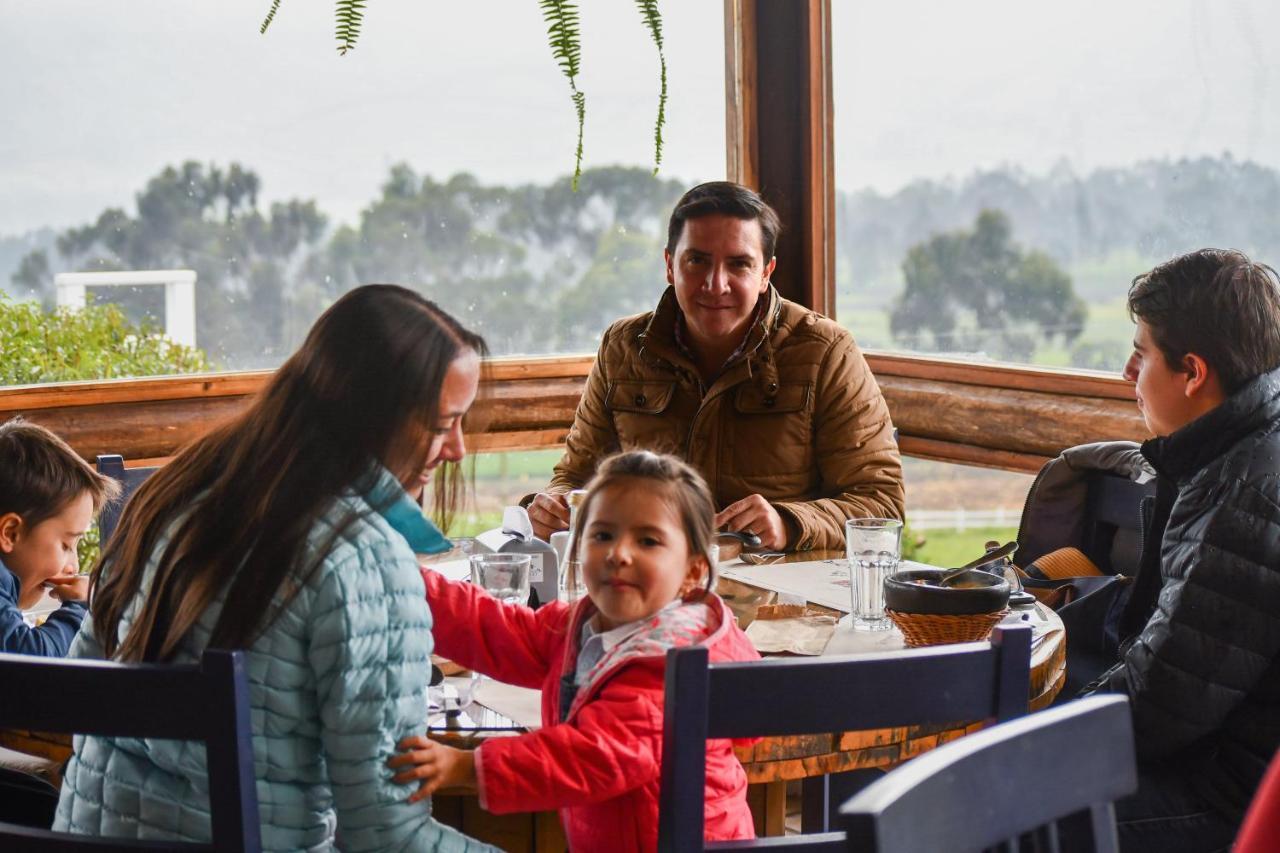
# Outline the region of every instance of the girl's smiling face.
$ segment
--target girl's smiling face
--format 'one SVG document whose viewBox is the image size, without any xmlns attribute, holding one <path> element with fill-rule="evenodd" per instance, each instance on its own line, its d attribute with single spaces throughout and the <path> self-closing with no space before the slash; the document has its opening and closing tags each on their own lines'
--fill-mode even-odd
<svg viewBox="0 0 1280 853">
<path fill-rule="evenodd" d="M 690 555 L 688 539 L 675 506 L 651 481 L 630 478 L 605 487 L 592 497 L 584 528 L 582 550 L 584 578 L 589 596 L 599 611 L 600 630 L 606 630 L 650 616 L 698 585 L 708 569 L 705 555 Z"/>
</svg>

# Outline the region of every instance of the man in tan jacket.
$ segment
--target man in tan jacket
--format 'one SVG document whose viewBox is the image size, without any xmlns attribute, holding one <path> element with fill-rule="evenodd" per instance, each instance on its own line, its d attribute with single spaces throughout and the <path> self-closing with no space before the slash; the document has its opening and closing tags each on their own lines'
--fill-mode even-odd
<svg viewBox="0 0 1280 853">
<path fill-rule="evenodd" d="M 536 533 L 543 538 L 567 526 L 569 514 L 563 494 L 588 482 L 601 458 L 616 451 L 641 448 L 674 454 L 692 463 L 705 477 L 720 508 L 716 521 L 721 529 L 754 533 L 769 550 L 843 549 L 845 519 L 853 517 L 903 517 L 904 497 L 900 459 L 885 401 L 851 334 L 831 320 L 781 297 L 770 283 L 779 224 L 777 215 L 754 191 L 730 182 L 712 182 L 688 190 L 672 213 L 665 256 L 668 287 L 655 311 L 614 322 L 604 336 L 553 479 L 528 507 Z"/>
</svg>

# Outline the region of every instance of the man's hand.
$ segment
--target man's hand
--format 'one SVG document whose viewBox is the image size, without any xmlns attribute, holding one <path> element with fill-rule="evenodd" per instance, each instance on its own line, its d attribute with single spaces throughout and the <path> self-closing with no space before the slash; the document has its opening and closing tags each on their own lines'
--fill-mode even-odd
<svg viewBox="0 0 1280 853">
<path fill-rule="evenodd" d="M 787 528 L 778 511 L 759 494 L 753 494 L 730 505 L 716 515 L 714 522 L 717 528 L 729 531 L 752 533 L 759 537 L 764 548 L 779 551 L 784 549 L 787 543 Z"/>
<path fill-rule="evenodd" d="M 64 602 L 69 601 L 83 602 L 88 600 L 90 576 L 78 574 L 64 574 L 47 578 L 46 583 L 50 584 L 49 594 L 56 599 Z"/>
<path fill-rule="evenodd" d="M 451 786 L 474 788 L 477 784 L 473 750 L 461 750 L 446 746 L 423 736 L 414 736 L 401 741 L 397 746 L 402 752 L 390 758 L 387 763 L 390 768 L 407 768 L 393 776 L 392 781 L 403 784 L 423 780 L 416 791 L 407 800 L 412 803 L 428 797 L 439 788 Z"/>
<path fill-rule="evenodd" d="M 567 529 L 570 516 L 569 508 L 565 496 L 561 494 L 538 493 L 528 507 L 528 514 L 536 537 L 548 542 L 551 533 Z"/>
</svg>

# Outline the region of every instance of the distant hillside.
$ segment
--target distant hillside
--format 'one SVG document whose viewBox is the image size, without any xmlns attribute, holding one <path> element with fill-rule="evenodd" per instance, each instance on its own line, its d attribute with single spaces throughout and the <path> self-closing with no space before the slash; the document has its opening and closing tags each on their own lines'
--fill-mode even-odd
<svg viewBox="0 0 1280 853">
<path fill-rule="evenodd" d="M 19 236 L 0 235 L 0 290 L 18 298 L 25 298 L 34 295 L 24 289 L 20 291 L 11 280 L 11 276 L 18 268 L 22 258 L 30 252 L 43 249 L 53 257 L 57 233 L 54 229 L 45 227 L 34 230 Z"/>
<path fill-rule="evenodd" d="M 967 227 L 982 208 L 1003 210 L 1010 218 L 1016 241 L 1045 251 L 1062 264 L 1074 269 L 1118 255 L 1159 261 L 1191 249 L 1209 246 L 1238 248 L 1263 261 L 1280 265 L 1280 171 L 1251 162 L 1235 160 L 1228 152 L 1220 157 L 1145 161 L 1127 167 L 1099 169 L 1079 177 L 1065 162 L 1046 175 L 1032 176 L 1014 168 L 980 172 L 962 180 L 920 181 L 888 196 L 867 190 L 837 194 L 839 291 L 880 302 L 895 293 L 899 267 L 909 247 L 938 232 Z M 1085 299 L 1100 296 L 1085 287 L 1080 290 Z"/>
</svg>

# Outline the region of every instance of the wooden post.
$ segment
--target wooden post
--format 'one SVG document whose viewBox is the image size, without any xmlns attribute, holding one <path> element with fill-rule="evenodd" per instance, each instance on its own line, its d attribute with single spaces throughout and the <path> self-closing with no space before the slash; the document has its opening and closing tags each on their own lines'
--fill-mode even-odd
<svg viewBox="0 0 1280 853">
<path fill-rule="evenodd" d="M 833 117 L 830 50 L 830 0 L 725 0 L 726 56 L 727 177 L 757 189 L 778 212 L 784 225 L 776 253 L 778 264 L 773 281 L 783 296 L 831 316 L 835 308 Z"/>
</svg>

